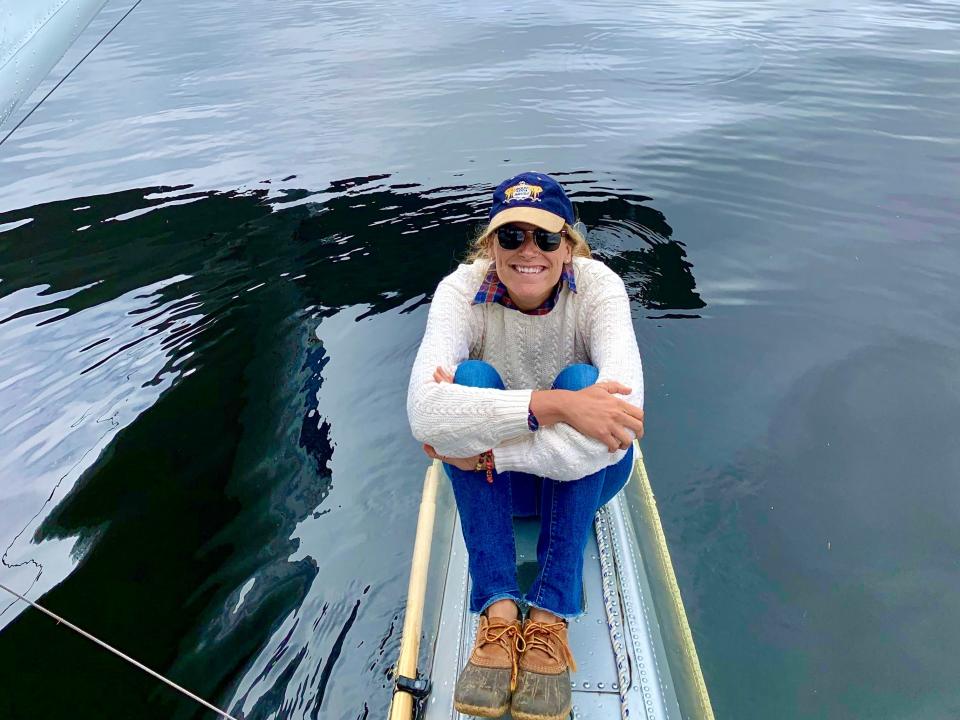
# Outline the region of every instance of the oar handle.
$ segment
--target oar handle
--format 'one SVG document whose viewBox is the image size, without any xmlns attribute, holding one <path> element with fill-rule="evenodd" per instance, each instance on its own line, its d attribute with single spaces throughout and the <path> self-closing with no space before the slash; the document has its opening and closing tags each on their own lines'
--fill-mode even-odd
<svg viewBox="0 0 960 720">
<path fill-rule="evenodd" d="M 399 657 L 396 668 L 396 675 L 416 679 L 421 631 L 436 508 L 436 499 L 439 480 L 442 472 L 439 460 L 434 462 L 426 472 L 418 517 Z M 414 697 L 408 692 L 398 689 L 394 693 L 389 716 L 389 720 L 412 720 Z"/>
</svg>

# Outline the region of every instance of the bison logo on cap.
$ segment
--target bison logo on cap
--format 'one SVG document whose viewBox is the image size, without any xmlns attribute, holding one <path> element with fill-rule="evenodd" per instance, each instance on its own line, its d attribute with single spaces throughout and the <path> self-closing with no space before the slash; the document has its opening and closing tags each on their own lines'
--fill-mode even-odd
<svg viewBox="0 0 960 720">
<path fill-rule="evenodd" d="M 510 187 L 505 190 L 505 198 L 506 202 L 529 200 L 533 202 L 538 202 L 540 194 L 543 192 L 543 187 L 535 185 L 528 185 L 526 182 L 522 181 L 518 184 Z"/>
</svg>

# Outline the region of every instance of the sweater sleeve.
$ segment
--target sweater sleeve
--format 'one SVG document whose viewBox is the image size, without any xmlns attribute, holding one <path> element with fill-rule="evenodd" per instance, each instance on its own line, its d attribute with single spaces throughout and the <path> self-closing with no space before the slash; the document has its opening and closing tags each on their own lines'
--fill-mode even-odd
<svg viewBox="0 0 960 720">
<path fill-rule="evenodd" d="M 494 447 L 495 466 L 498 471 L 520 471 L 564 481 L 575 480 L 595 472 L 622 459 L 627 450 L 609 452 L 605 444 L 582 434 L 566 423 L 558 423 Z M 587 311 L 585 332 L 590 359 L 599 371 L 598 381 L 615 380 L 631 388 L 631 394 L 621 398 L 642 409 L 644 393 L 641 360 L 631 317 L 629 300 L 622 280 L 612 273 L 603 283 L 605 289 Z"/>
<path fill-rule="evenodd" d="M 532 391 L 474 388 L 448 383 L 438 383 L 433 380 L 434 369 L 441 367 L 452 373 L 461 362 L 468 359 L 473 335 L 482 332 L 482 328 L 473 328 L 477 318 L 472 317 L 470 301 L 463 289 L 447 278 L 438 287 L 429 311 L 426 329 L 414 363 L 408 389 L 407 410 L 412 432 L 417 441 L 431 444 L 439 454 L 459 458 L 475 456 L 521 434 L 528 434 L 527 417 Z"/>
</svg>

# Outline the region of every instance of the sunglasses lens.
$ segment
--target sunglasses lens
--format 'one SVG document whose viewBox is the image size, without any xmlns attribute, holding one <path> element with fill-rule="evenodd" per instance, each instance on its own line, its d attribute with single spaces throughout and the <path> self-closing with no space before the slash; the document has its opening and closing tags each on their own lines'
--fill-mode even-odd
<svg viewBox="0 0 960 720">
<path fill-rule="evenodd" d="M 506 226 L 498 229 L 497 232 L 498 241 L 501 247 L 506 250 L 514 250 L 520 247 L 523 241 L 524 237 L 523 231 L 517 228 Z"/>
<path fill-rule="evenodd" d="M 560 247 L 562 237 L 560 233 L 550 233 L 544 230 L 537 230 L 535 234 L 535 240 L 539 248 L 545 252 L 550 252 L 554 251 Z"/>
</svg>

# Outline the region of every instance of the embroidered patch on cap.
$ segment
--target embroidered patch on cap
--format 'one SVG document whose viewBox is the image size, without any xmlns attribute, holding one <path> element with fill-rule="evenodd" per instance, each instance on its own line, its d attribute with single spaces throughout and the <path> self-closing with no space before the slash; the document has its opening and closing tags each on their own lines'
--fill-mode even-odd
<svg viewBox="0 0 960 720">
<path fill-rule="evenodd" d="M 536 209 L 533 215 L 537 215 L 540 221 L 544 220 L 543 216 L 537 214 L 544 211 L 553 215 L 571 225 L 576 221 L 572 204 L 559 183 L 548 175 L 541 173 L 524 172 L 502 181 L 494 190 L 489 215 L 491 223 L 498 214 L 506 210 L 518 210 L 523 207 Z"/>
<path fill-rule="evenodd" d="M 527 200 L 533 202 L 540 202 L 540 195 L 543 191 L 543 187 L 536 185 L 529 185 L 524 180 L 516 185 L 507 188 L 504 192 L 506 202 L 519 201 Z"/>
</svg>

